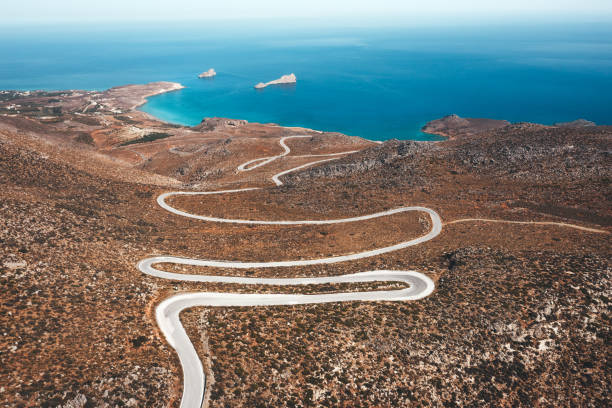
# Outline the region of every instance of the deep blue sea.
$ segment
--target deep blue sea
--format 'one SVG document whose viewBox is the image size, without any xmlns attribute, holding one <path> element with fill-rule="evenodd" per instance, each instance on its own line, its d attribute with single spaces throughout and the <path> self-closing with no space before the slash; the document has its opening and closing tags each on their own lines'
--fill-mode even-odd
<svg viewBox="0 0 612 408">
<path fill-rule="evenodd" d="M 330 23 L 323 26 L 269 22 L 243 24 L 232 22 L 209 24 L 141 24 L 133 26 L 22 26 L 0 27 L 0 89 L 101 89 L 124 84 L 166 80 L 181 82 L 187 89 L 154 97 L 142 109 L 166 121 L 195 126 L 204 117 L 220 116 L 346 133 L 377 140 L 398 139 L 428 139 L 418 130 L 428 121 L 452 113 L 467 117 L 481 117 L 546 123 L 584 118 L 603 124 L 612 124 L 612 24 L 516 24 L 505 26 L 421 27 L 339 28 Z M 293 72 L 299 80 L 296 85 L 253 90 L 255 83 L 268 81 Z M 213 79 L 198 79 L 196 74 L 213 67 L 219 74 Z"/>
</svg>

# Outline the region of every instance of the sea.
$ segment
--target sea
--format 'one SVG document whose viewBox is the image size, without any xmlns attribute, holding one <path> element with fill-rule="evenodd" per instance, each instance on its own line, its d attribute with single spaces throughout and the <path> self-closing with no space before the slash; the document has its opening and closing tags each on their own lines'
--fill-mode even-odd
<svg viewBox="0 0 612 408">
<path fill-rule="evenodd" d="M 222 117 L 339 132 L 375 140 L 401 139 L 436 140 L 436 136 L 423 134 L 420 129 L 428 121 L 450 114 L 547 124 L 584 118 L 600 124 L 612 125 L 612 24 L 548 23 L 525 23 L 422 26 L 408 21 L 390 26 L 325 24 L 315 22 L 230 21 L 201 23 L 165 23 L 41 25 L 7 25 L 0 28 L 0 89 L 31 90 L 52 90 L 75 89 L 101 90 L 120 85 L 158 81 L 177 81 L 186 89 L 153 97 L 141 109 L 163 120 L 184 125 L 196 125 L 205 117 Z M 272 80 L 290 72 L 298 76 L 296 85 L 273 86 L 262 90 L 253 89 L 255 84 Z M 213 67 L 218 75 L 210 79 L 199 79 L 196 75 Z"/>
</svg>

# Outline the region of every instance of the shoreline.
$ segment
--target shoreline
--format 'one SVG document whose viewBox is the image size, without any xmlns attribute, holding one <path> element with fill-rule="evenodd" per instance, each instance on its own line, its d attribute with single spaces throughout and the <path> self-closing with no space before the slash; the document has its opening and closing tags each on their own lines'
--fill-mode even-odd
<svg viewBox="0 0 612 408">
<path fill-rule="evenodd" d="M 131 111 L 136 111 L 162 123 L 172 125 L 177 125 L 189 128 L 194 127 L 184 124 L 171 122 L 138 108 L 140 108 L 150 101 L 147 98 L 181 90 L 187 88 L 179 83 L 172 83 L 181 86 L 176 88 L 167 90 L 163 90 L 143 96 L 142 97 L 141 103 L 130 108 Z M 253 122 L 247 122 L 253 124 L 268 127 L 287 129 L 295 131 L 300 131 L 311 132 L 319 134 L 330 133 L 335 133 L 352 137 L 357 137 L 370 142 L 378 144 L 381 144 L 388 140 L 393 140 L 391 139 L 381 141 L 369 139 L 365 137 L 356 135 L 349 135 L 336 131 L 320 130 L 299 126 L 286 126 L 270 122 L 271 123 Z M 246 119 L 226 118 L 224 115 L 223 118 L 239 121 Z M 422 142 L 439 142 L 437 141 L 419 141 Z M 402 139 L 405 140 L 414 140 L 412 139 Z M 121 86 L 116 88 L 123 88 Z"/>
<path fill-rule="evenodd" d="M 178 91 L 184 89 L 186 87 L 179 83 L 173 83 L 177 85 L 178 86 L 177 87 L 170 89 L 161 90 L 157 92 L 153 92 L 149 94 L 142 96 L 142 100 L 136 105 L 132 107 L 132 110 L 135 110 L 149 102 L 148 98 L 159 95 L 172 92 Z"/>
<path fill-rule="evenodd" d="M 126 110 L 134 111 L 148 102 L 148 98 L 166 93 L 177 91 L 186 88 L 181 83 L 175 82 L 160 81 L 146 84 L 131 84 L 114 87 L 102 92 L 102 94 L 130 104 L 126 108 Z M 135 90 L 141 90 L 145 93 L 131 92 Z"/>
<path fill-rule="evenodd" d="M 181 90 L 186 88 L 182 83 L 166 81 L 159 81 L 146 84 L 132 84 L 116 86 L 103 91 L 79 90 L 31 91 L 19 91 L 5 90 L 1 93 L 14 93 L 22 97 L 30 98 L 38 93 L 45 94 L 64 94 L 59 95 L 62 99 L 40 108 L 44 111 L 61 107 L 67 104 L 72 104 L 73 99 L 80 99 L 88 104 L 76 112 L 77 114 L 95 112 L 107 112 L 115 115 L 132 112 L 164 125 L 177 126 L 188 129 L 195 127 L 183 123 L 170 121 L 142 109 L 149 102 L 151 97 Z M 391 137 L 384 140 L 377 140 L 363 136 L 353 136 L 372 143 L 381 144 L 389 140 L 396 140 L 433 143 L 442 142 L 455 139 L 463 136 L 474 135 L 512 125 L 510 121 L 481 118 L 463 118 L 453 114 L 429 121 L 423 125 L 409 137 Z M 302 126 L 287 126 L 272 122 L 248 122 L 259 126 L 322 134 L 336 134 L 346 136 L 350 135 L 339 131 L 320 130 Z M 594 126 L 593 122 L 581 120 L 570 122 L 545 125 L 527 122 L 519 123 L 513 125 L 530 125 L 552 127 L 576 127 L 589 125 Z M 43 115 L 39 114 L 34 117 L 43 120 L 51 120 L 59 118 L 63 114 L 54 112 Z M 21 113 L 18 108 L 3 112 L 2 116 L 19 116 Z M 240 119 L 232 119 L 236 121 L 243 121 Z"/>
<path fill-rule="evenodd" d="M 394 137 L 383 140 L 374 140 L 364 136 L 348 134 L 339 131 L 331 130 L 321 130 L 302 126 L 288 125 L 284 125 L 272 122 L 246 122 L 257 125 L 287 129 L 292 130 L 312 132 L 320 134 L 327 133 L 335 133 L 347 136 L 360 138 L 376 144 L 381 144 L 390 140 L 396 140 L 422 142 L 433 143 L 446 141 L 446 140 L 450 139 L 447 135 L 426 132 L 422 130 L 423 125 L 419 131 L 425 135 L 432 136 L 441 137 L 444 139 L 438 140 L 419 140 L 412 138 L 400 138 Z M 188 128 L 194 127 L 190 125 L 178 122 L 174 122 L 160 117 L 153 113 L 148 112 L 141 109 L 140 108 L 150 102 L 147 98 L 181 90 L 187 88 L 181 84 L 175 83 L 182 86 L 180 88 L 154 93 L 143 97 L 143 102 L 135 106 L 131 110 L 144 114 L 154 119 L 166 124 L 182 126 Z M 238 121 L 247 119 L 237 118 L 232 118 L 222 115 L 223 118 Z M 202 116 L 202 120 L 207 118 Z"/>
</svg>

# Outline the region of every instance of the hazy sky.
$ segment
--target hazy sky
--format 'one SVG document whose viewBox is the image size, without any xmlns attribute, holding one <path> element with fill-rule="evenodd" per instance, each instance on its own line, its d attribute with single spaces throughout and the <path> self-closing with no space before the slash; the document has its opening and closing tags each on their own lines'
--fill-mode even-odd
<svg viewBox="0 0 612 408">
<path fill-rule="evenodd" d="M 439 17 L 463 20 L 522 16 L 543 17 L 583 16 L 595 18 L 612 16 L 612 0 L 17 0 L 2 0 L 0 20 L 17 22 L 23 20 L 47 21 L 51 22 L 59 20 L 91 21 L 104 20 L 113 21 L 124 20 L 159 20 L 253 18 L 286 18 L 291 17 L 360 19 L 366 21 L 370 18 L 412 19 L 419 18 L 434 20 Z"/>
</svg>

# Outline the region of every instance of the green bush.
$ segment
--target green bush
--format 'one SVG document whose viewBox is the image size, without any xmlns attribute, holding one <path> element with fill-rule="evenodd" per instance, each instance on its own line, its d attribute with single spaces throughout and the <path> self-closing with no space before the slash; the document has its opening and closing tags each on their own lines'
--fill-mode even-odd
<svg viewBox="0 0 612 408">
<path fill-rule="evenodd" d="M 146 135 L 141 138 L 128 141 L 121 144 L 120 146 L 125 146 L 135 144 L 151 142 L 157 140 L 167 138 L 171 136 L 172 136 L 172 134 L 161 132 L 154 132 Z"/>
</svg>

